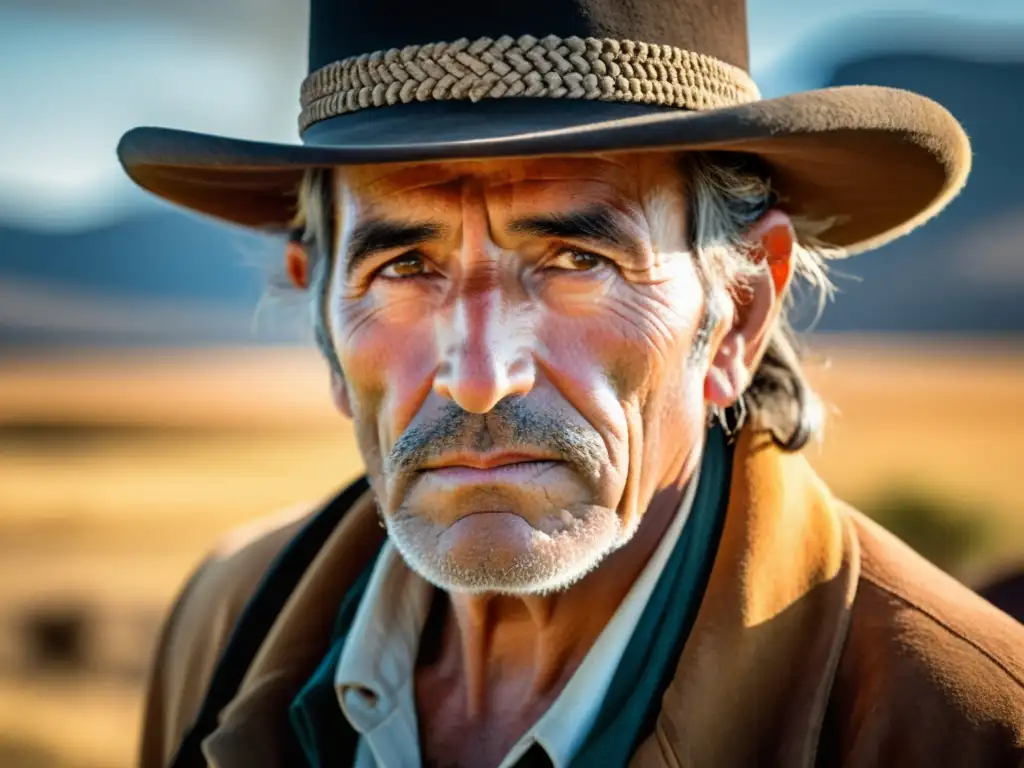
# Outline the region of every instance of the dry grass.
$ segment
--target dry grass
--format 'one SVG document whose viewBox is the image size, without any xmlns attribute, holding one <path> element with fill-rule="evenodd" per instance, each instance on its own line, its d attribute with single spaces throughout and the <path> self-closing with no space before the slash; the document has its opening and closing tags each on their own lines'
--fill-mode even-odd
<svg viewBox="0 0 1024 768">
<path fill-rule="evenodd" d="M 0 764 L 14 768 L 37 766 L 126 766 L 132 762 L 138 715 L 138 676 L 110 676 L 111 667 L 145 663 L 153 622 L 201 554 L 224 532 L 255 517 L 301 501 L 320 499 L 360 470 L 349 427 L 331 410 L 322 365 L 311 350 L 262 352 L 170 353 L 133 357 L 82 357 L 2 363 L 0 380 L 0 466 Z M 815 366 L 813 375 L 834 410 L 824 447 L 810 456 L 837 493 L 855 501 L 891 485 L 915 485 L 989 515 L 1000 536 L 979 569 L 989 569 L 1024 553 L 1024 518 L 1017 479 L 1024 442 L 1024 352 L 1013 346 L 926 347 L 912 341 L 901 345 L 846 344 L 831 350 L 831 367 Z M 3 633 L 29 607 L 89 605 L 100 624 L 91 654 L 98 669 L 75 676 L 28 675 L 19 670 L 18 637 Z M 146 631 L 132 633 L 131 617 L 140 618 Z"/>
<path fill-rule="evenodd" d="M 809 451 L 809 457 L 837 494 L 855 502 L 890 487 L 903 486 L 922 489 L 953 501 L 967 511 L 991 516 L 1004 535 L 990 555 L 998 560 L 1021 556 L 1024 550 L 1024 508 L 1018 484 L 1024 440 L 1024 348 L 1016 344 L 1000 345 L 977 343 L 948 346 L 916 344 L 886 346 L 869 344 L 834 346 L 823 358 L 832 362 L 812 367 L 812 377 L 832 411 L 822 447 Z"/>
</svg>

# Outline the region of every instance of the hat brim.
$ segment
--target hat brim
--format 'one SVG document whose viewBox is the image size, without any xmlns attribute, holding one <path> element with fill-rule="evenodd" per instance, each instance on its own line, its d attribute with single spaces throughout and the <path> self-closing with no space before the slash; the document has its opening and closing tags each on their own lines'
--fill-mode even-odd
<svg viewBox="0 0 1024 768">
<path fill-rule="evenodd" d="M 875 248 L 911 230 L 939 212 L 962 188 L 971 165 L 970 145 L 962 127 L 946 109 L 928 98 L 906 91 L 870 86 L 853 86 L 804 92 L 734 107 L 697 112 L 640 105 L 557 99 L 505 99 L 472 103 L 456 101 L 425 102 L 364 110 L 323 121 L 308 129 L 301 144 L 264 143 L 163 128 L 139 127 L 124 135 L 117 151 L 126 172 L 141 187 L 184 207 L 248 227 L 276 229 L 285 227 L 295 213 L 296 189 L 305 170 L 318 167 L 645 150 L 712 150 L 749 153 L 763 158 L 771 168 L 773 184 L 789 213 L 836 222 L 821 237 L 851 254 Z"/>
</svg>

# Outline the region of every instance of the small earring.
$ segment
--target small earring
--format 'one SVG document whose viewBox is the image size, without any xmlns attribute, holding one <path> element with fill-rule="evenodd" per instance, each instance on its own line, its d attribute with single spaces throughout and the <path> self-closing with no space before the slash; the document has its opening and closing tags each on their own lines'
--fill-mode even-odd
<svg viewBox="0 0 1024 768">
<path fill-rule="evenodd" d="M 748 413 L 745 398 L 741 396 L 734 405 L 724 410 L 720 416 L 720 422 L 725 433 L 730 442 L 733 442 L 738 436 L 746 422 Z"/>
</svg>

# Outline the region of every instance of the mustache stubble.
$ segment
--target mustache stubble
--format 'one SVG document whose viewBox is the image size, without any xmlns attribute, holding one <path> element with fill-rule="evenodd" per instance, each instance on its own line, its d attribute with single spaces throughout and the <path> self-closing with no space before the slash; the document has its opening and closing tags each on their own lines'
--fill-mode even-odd
<svg viewBox="0 0 1024 768">
<path fill-rule="evenodd" d="M 584 478 L 597 479 L 608 449 L 600 436 L 594 429 L 570 421 L 560 414 L 534 411 L 520 396 L 503 399 L 487 414 L 468 413 L 453 402 L 447 402 L 441 415 L 428 423 L 411 425 L 399 438 L 385 458 L 385 471 L 393 477 L 410 475 L 420 470 L 428 462 L 450 453 L 461 452 L 484 453 L 493 450 L 533 449 L 550 453 L 566 463 Z"/>
</svg>

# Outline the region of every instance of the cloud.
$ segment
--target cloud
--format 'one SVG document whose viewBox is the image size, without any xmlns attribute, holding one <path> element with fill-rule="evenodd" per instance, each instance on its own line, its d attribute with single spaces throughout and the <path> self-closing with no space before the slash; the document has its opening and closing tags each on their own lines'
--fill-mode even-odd
<svg viewBox="0 0 1024 768">
<path fill-rule="evenodd" d="M 94 16 L 43 14 L 0 8 L 0 100 L 5 106 L 0 132 L 0 206 L 8 219 L 31 219 L 46 225 L 56 220 L 88 222 L 113 205 L 137 205 L 144 197 L 128 183 L 115 159 L 115 147 L 122 133 L 137 125 L 168 125 L 187 129 L 277 141 L 296 141 L 297 84 L 305 66 L 297 41 L 287 38 L 220 36 L 210 29 L 190 32 L 172 22 L 126 16 L 104 19 Z"/>
</svg>

